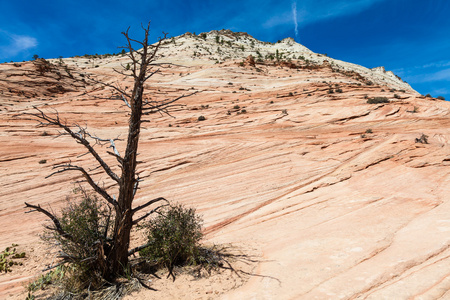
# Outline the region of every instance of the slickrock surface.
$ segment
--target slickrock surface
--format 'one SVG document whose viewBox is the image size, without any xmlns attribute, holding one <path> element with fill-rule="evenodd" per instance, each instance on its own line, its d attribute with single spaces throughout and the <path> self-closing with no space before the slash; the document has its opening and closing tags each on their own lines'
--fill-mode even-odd
<svg viewBox="0 0 450 300">
<path fill-rule="evenodd" d="M 197 208 L 205 220 L 206 243 L 231 244 L 259 261 L 254 265 L 241 267 L 252 275 L 240 279 L 227 274 L 197 284 L 188 277 L 180 277 L 173 286 L 168 280 L 154 283 L 160 291 L 143 290 L 130 298 L 245 299 L 450 299 L 450 103 L 421 96 L 392 74 L 381 69 L 371 70 L 320 56 L 287 39 L 272 46 L 256 42 L 256 47 L 263 57 L 276 49 L 295 48 L 290 55 L 303 56 L 311 61 L 292 59 L 290 63 L 258 63 L 256 55 L 250 51 L 252 38 L 224 32 L 210 32 L 205 39 L 184 35 L 167 44 L 160 62 L 175 62 L 148 81 L 146 94 L 154 101 L 199 91 L 196 95 L 181 100 L 182 106 L 172 112 L 173 118 L 156 114 L 150 116 L 141 133 L 140 152 L 142 185 L 134 205 L 159 196 Z M 70 161 L 93 169 L 96 165 L 73 140 L 65 136 L 59 137 L 56 129 L 35 127 L 36 123 L 17 115 L 35 106 L 48 112 L 57 110 L 61 118 L 88 127 L 90 132 L 105 138 L 126 137 L 127 125 L 126 107 L 121 101 L 103 99 L 111 95 L 110 89 L 81 81 L 85 73 L 113 84 L 130 84 L 111 69 L 127 63 L 126 57 L 114 56 L 105 59 L 65 58 L 61 66 L 54 59 L 52 69 L 41 72 L 35 62 L 0 65 L 0 250 L 16 242 L 28 253 L 24 266 L 14 268 L 12 273 L 0 275 L 0 298 L 24 298 L 24 284 L 39 273 L 53 258 L 39 238 L 45 218 L 38 213 L 25 214 L 24 202 L 51 206 L 56 212 L 72 188 L 71 182 L 82 178 L 76 173 L 44 178 L 52 172 L 52 166 Z M 246 42 L 243 53 L 229 58 L 207 54 L 203 57 L 191 56 L 195 48 L 235 52 L 226 46 L 228 37 L 237 50 Z M 367 104 L 367 97 L 387 97 L 391 103 Z M 109 187 L 113 184 L 98 170 L 93 170 L 97 180 Z M 253 54 L 257 64 L 242 63 L 249 54 Z M 107 148 L 96 147 L 114 167 L 114 162 L 106 154 Z M 428 144 L 415 142 L 423 133 L 428 137 Z M 118 143 L 119 150 L 125 146 L 123 141 Z"/>
</svg>

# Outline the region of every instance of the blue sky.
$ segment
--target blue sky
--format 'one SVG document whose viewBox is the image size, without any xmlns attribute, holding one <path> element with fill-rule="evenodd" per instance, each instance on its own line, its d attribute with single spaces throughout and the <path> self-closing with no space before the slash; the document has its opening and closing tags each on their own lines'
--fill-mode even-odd
<svg viewBox="0 0 450 300">
<path fill-rule="evenodd" d="M 450 100 L 450 1 L 446 0 L 255 0 L 226 1 L 216 0 L 174 1 L 138 0 L 118 1 L 74 0 L 16 1 L 2 0 L 0 15 L 0 62 L 30 60 L 34 54 L 47 58 L 67 57 L 76 55 L 119 52 L 117 48 L 125 43 L 120 33 L 129 27 L 138 37 L 140 24 L 152 20 L 152 33 L 155 40 L 164 31 L 173 37 L 189 31 L 198 33 L 218 29 L 228 29 L 247 32 L 259 40 L 273 42 L 291 36 L 314 52 L 325 53 L 334 58 L 363 65 L 370 68 L 382 65 L 393 71 L 422 94 L 441 95 Z"/>
</svg>

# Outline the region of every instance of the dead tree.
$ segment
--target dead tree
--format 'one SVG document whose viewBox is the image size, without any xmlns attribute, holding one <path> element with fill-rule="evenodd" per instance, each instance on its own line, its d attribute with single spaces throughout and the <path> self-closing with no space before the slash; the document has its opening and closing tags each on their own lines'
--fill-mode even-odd
<svg viewBox="0 0 450 300">
<path fill-rule="evenodd" d="M 143 116 L 157 112 L 169 114 L 169 110 L 177 100 L 196 94 L 183 95 L 176 98 L 162 101 L 150 101 L 144 100 L 144 83 L 151 77 L 159 72 L 161 65 L 155 63 L 156 55 L 161 46 L 166 34 L 155 44 L 149 44 L 150 23 L 145 27 L 141 27 L 144 31 L 144 38 L 142 42 L 129 37 L 129 27 L 126 32 L 122 32 L 127 41 L 127 45 L 123 48 L 128 50 L 127 54 L 131 61 L 131 66 L 117 72 L 123 75 L 133 77 L 134 83 L 131 94 L 121 87 L 91 79 L 95 82 L 100 83 L 114 91 L 115 95 L 121 98 L 130 112 L 128 134 L 125 152 L 121 154 L 117 148 L 115 143 L 118 139 L 103 139 L 89 133 L 87 129 L 76 124 L 71 126 L 60 118 L 58 112 L 50 114 L 36 108 L 37 112 L 26 114 L 40 121 L 40 126 L 52 126 L 60 128 L 63 134 L 71 136 L 77 143 L 82 145 L 96 161 L 105 174 L 114 182 L 118 189 L 118 194 L 117 198 L 113 196 L 103 187 L 97 184 L 92 177 L 89 169 L 70 163 L 54 166 L 56 171 L 46 177 L 69 171 L 75 171 L 81 173 L 86 181 L 108 204 L 114 208 L 115 216 L 112 238 L 104 244 L 98 252 L 97 261 L 105 267 L 103 278 L 110 280 L 123 273 L 129 262 L 128 257 L 143 248 L 145 245 L 129 250 L 131 228 L 155 211 L 154 209 L 137 218 L 137 212 L 141 213 L 153 204 L 165 201 L 161 196 L 134 208 L 133 201 L 139 186 L 140 179 L 136 172 L 138 163 L 137 159 L 141 125 Z M 110 144 L 111 151 L 107 151 L 108 154 L 114 156 L 120 167 L 120 176 L 101 158 L 94 146 L 98 144 L 106 144 Z M 52 229 L 65 238 L 71 239 L 70 235 L 61 228 L 60 222 L 56 216 L 38 205 L 25 203 L 27 207 L 43 213 L 53 221 Z M 140 49 L 136 49 L 134 45 L 139 45 Z"/>
</svg>

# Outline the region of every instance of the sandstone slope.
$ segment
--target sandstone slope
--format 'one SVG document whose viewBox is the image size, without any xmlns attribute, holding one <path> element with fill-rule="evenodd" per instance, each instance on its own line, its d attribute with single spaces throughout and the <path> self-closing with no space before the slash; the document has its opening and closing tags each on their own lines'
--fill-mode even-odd
<svg viewBox="0 0 450 300">
<path fill-rule="evenodd" d="M 176 289 L 192 292 L 188 296 L 172 289 L 170 284 L 157 292 L 145 290 L 135 296 L 140 298 L 305 299 L 433 299 L 450 297 L 450 218 L 450 135 L 449 102 L 422 97 L 408 85 L 384 69 L 371 70 L 316 54 L 289 39 L 273 45 L 259 42 L 246 35 L 223 31 L 207 33 L 206 38 L 185 35 L 168 41 L 159 62 L 173 62 L 148 82 L 147 97 L 157 100 L 197 91 L 196 95 L 182 100 L 183 106 L 172 113 L 175 118 L 154 114 L 142 132 L 140 147 L 141 178 L 145 178 L 135 204 L 159 196 L 197 208 L 205 219 L 206 243 L 229 243 L 257 258 L 258 263 L 250 267 L 248 281 L 236 281 L 225 290 L 216 282 L 227 282 L 224 278 L 198 286 L 188 279 L 181 280 Z M 87 166 L 94 164 L 69 137 L 57 137 L 56 129 L 35 127 L 36 123 L 17 115 L 35 106 L 50 111 L 55 108 L 64 119 L 88 126 L 91 132 L 103 137 L 124 137 L 127 129 L 126 109 L 121 101 L 104 100 L 112 94 L 110 90 L 83 80 L 87 74 L 114 84 L 130 85 L 112 70 L 127 63 L 127 57 L 114 56 L 106 58 L 70 58 L 52 62 L 51 70 L 42 71 L 36 62 L 0 65 L 0 141 L 1 183 L 0 204 L 0 249 L 16 242 L 29 253 L 25 266 L 17 268 L 12 274 L 0 275 L 0 297 L 24 298 L 22 285 L 53 259 L 38 238 L 44 218 L 38 214 L 25 214 L 23 201 L 50 206 L 55 210 L 62 205 L 78 173 L 44 178 L 52 172 L 52 166 L 69 160 Z M 257 57 L 255 48 L 263 58 L 269 53 L 285 52 L 285 62 L 243 63 L 250 53 Z M 391 103 L 367 104 L 367 97 L 388 97 Z M 94 171 L 107 187 L 112 184 L 98 171 Z M 428 137 L 428 144 L 416 143 L 423 133 Z M 212 53 L 219 47 L 224 54 Z"/>
</svg>

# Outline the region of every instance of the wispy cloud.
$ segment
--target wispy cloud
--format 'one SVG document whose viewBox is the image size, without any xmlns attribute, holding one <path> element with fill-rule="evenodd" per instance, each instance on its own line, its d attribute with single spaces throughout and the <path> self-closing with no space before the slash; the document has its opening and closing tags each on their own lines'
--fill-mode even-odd
<svg viewBox="0 0 450 300">
<path fill-rule="evenodd" d="M 440 62 L 435 62 L 423 65 L 422 68 L 439 68 L 446 67 L 450 66 L 450 61 L 438 61 Z"/>
<path fill-rule="evenodd" d="M 297 10 L 297 2 L 295 1 L 293 2 L 292 3 L 292 13 L 295 31 L 295 35 L 297 40 L 298 40 L 298 27 Z"/>
<path fill-rule="evenodd" d="M 267 28 L 288 24 L 292 21 L 289 15 L 294 15 L 297 31 L 299 25 L 302 26 L 322 20 L 358 13 L 367 9 L 374 4 L 380 2 L 387 0 L 353 0 L 355 1 L 341 0 L 334 1 L 326 0 L 305 0 L 299 3 L 293 1 L 291 11 L 278 12 L 267 20 L 263 25 L 263 26 Z M 298 22 L 298 17 L 300 17 L 301 22 Z"/>
<path fill-rule="evenodd" d="M 432 73 L 424 73 L 411 76 L 407 77 L 407 81 L 414 83 L 425 83 L 441 81 L 450 81 L 450 68 L 448 68 Z"/>
<path fill-rule="evenodd" d="M 36 38 L 30 36 L 13 34 L 2 30 L 0 30 L 0 39 L 5 46 L 0 46 L 0 59 L 7 59 L 15 56 L 25 51 L 35 47 L 39 44 Z"/>
<path fill-rule="evenodd" d="M 450 68 L 449 68 L 430 74 L 425 79 L 424 77 L 424 82 L 435 81 L 450 81 Z"/>
<path fill-rule="evenodd" d="M 450 95 L 450 89 L 448 88 L 438 88 L 431 91 L 432 96 L 433 95 Z M 450 100 L 450 99 L 446 99 L 449 100 Z"/>
</svg>

